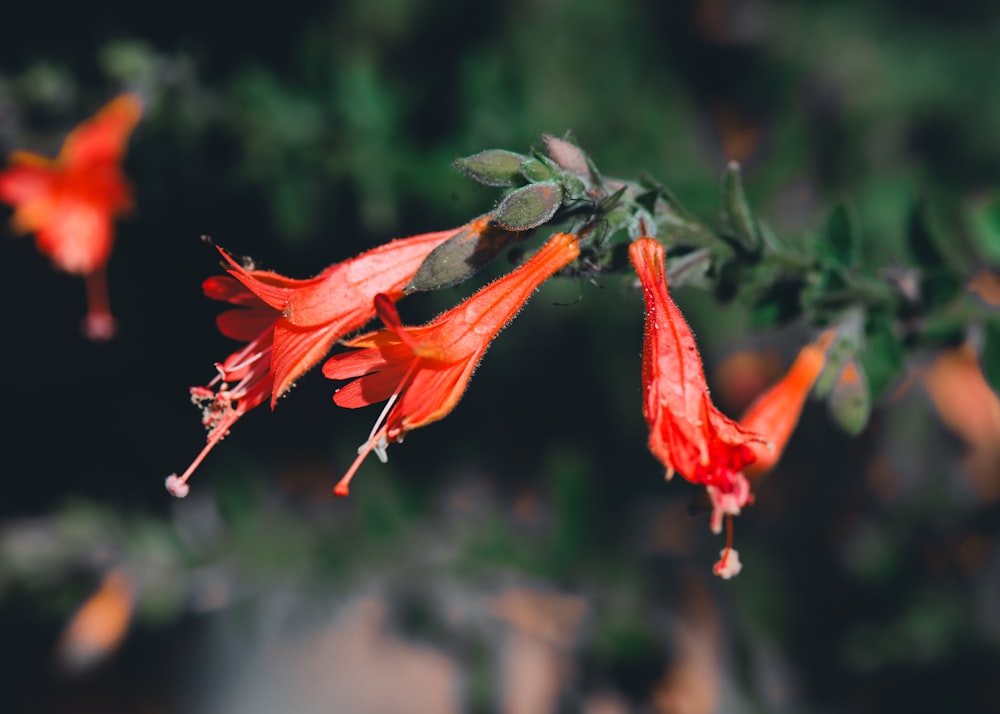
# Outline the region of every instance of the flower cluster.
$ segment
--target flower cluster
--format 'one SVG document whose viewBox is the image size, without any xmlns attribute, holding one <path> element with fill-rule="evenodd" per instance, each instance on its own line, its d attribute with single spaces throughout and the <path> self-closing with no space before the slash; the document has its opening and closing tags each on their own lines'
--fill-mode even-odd
<svg viewBox="0 0 1000 714">
<path fill-rule="evenodd" d="M 191 388 L 192 400 L 202 408 L 204 424 L 208 430 L 207 444 L 181 476 L 173 474 L 166 479 L 167 489 L 177 497 L 188 494 L 188 479 L 208 453 L 246 412 L 270 399 L 271 409 L 294 382 L 326 356 L 335 342 L 364 326 L 376 315 L 374 299 L 378 294 L 398 299 L 425 259 L 435 248 L 451 238 L 485 231 L 489 219 L 481 218 L 461 228 L 398 239 L 330 267 L 312 279 L 294 280 L 272 272 L 246 269 L 220 249 L 230 275 L 209 278 L 203 285 L 206 296 L 238 306 L 218 316 L 218 329 L 226 336 L 247 344 L 216 365 L 217 374 L 208 385 Z"/>
<path fill-rule="evenodd" d="M 336 405 L 350 409 L 384 403 L 382 413 L 333 492 L 346 497 L 353 478 L 370 452 L 385 461 L 388 445 L 401 442 L 409 432 L 444 418 L 457 406 L 476 368 L 500 331 L 509 324 L 543 282 L 562 271 L 579 275 L 611 265 L 611 233 L 628 236 L 627 252 L 642 290 L 646 314 L 641 366 L 642 412 L 649 428 L 648 447 L 672 478 L 675 473 L 703 487 L 711 508 L 710 529 L 718 535 L 726 524 L 727 540 L 713 572 L 728 579 L 741 570 L 740 556 L 732 546 L 733 518 L 753 501 L 752 482 L 776 463 L 791 435 L 807 397 L 821 373 L 836 332 L 829 330 L 803 349 L 785 378 L 761 395 L 738 421 L 725 416 L 712 401 L 694 335 L 669 293 L 665 242 L 651 236 L 646 224 L 681 232 L 700 230 L 669 206 L 667 193 L 601 177 L 584 153 L 569 141 L 546 136 L 547 153 L 526 157 L 503 151 L 484 152 L 455 164 L 482 184 L 508 187 L 507 196 L 490 212 L 456 228 L 400 238 L 333 265 L 310 279 L 296 279 L 245 265 L 219 247 L 224 274 L 210 277 L 201 285 L 206 296 L 231 306 L 217 317 L 218 330 L 241 345 L 216 365 L 213 379 L 189 390 L 207 432 L 205 444 L 184 472 L 165 479 L 170 494 L 186 497 L 193 472 L 245 414 L 263 403 L 273 408 L 296 380 L 324 360 L 322 372 L 329 379 L 347 382 L 332 395 Z M 120 168 L 126 144 L 143 111 L 137 97 L 123 94 L 69 134 L 57 160 L 18 151 L 9 157 L 10 168 L 0 174 L 0 198 L 14 206 L 13 225 L 18 231 L 35 233 L 38 246 L 61 269 L 86 276 L 91 307 L 84 328 L 91 338 L 109 338 L 115 329 L 107 301 L 104 268 L 111 250 L 113 219 L 131 206 L 130 191 Z M 528 238 L 546 223 L 562 227 L 516 267 L 424 325 L 404 326 L 395 303 L 414 292 L 459 284 L 503 250 Z M 753 223 L 744 215 L 733 230 L 745 250 L 756 250 Z M 703 254 L 696 251 L 685 259 L 689 269 Z M 383 327 L 358 334 L 378 317 Z M 337 344 L 345 349 L 329 357 Z"/>
<path fill-rule="evenodd" d="M 311 280 L 293 280 L 271 272 L 246 269 L 221 249 L 229 275 L 212 277 L 203 284 L 207 296 L 236 306 L 217 317 L 221 333 L 246 344 L 217 365 L 214 380 L 191 390 L 193 400 L 201 406 L 208 435 L 206 446 L 183 474 L 167 477 L 167 489 L 177 497 L 188 494 L 188 479 L 201 461 L 244 413 L 270 399 L 271 408 L 297 378 L 320 362 L 338 341 L 347 349 L 328 358 L 321 371 L 329 380 L 350 380 L 333 394 L 336 405 L 350 409 L 386 403 L 356 459 L 334 488 L 336 495 L 347 496 L 351 482 L 366 457 L 373 452 L 385 461 L 388 444 L 401 442 L 408 432 L 443 418 L 456 407 L 474 371 L 497 334 L 514 318 L 541 283 L 580 258 L 580 234 L 556 233 L 524 263 L 423 326 L 404 326 L 395 305 L 435 249 L 484 235 L 495 222 L 487 215 L 459 228 L 400 239 L 333 266 Z M 820 373 L 834 333 L 830 330 L 802 351 L 785 378 L 761 395 L 738 422 L 727 417 L 713 404 L 693 334 L 668 292 L 664 245 L 646 234 L 629 243 L 629 255 L 641 285 L 645 303 L 645 334 L 642 356 L 643 413 L 649 427 L 649 449 L 665 465 L 668 480 L 675 473 L 704 486 L 712 507 L 711 530 L 719 534 L 726 523 L 729 539 L 713 572 L 728 579 L 741 569 L 738 552 L 732 547 L 732 518 L 753 501 L 750 481 L 774 465 L 792 433 L 807 396 Z M 376 316 L 382 321 L 383 328 L 346 339 Z"/>
</svg>

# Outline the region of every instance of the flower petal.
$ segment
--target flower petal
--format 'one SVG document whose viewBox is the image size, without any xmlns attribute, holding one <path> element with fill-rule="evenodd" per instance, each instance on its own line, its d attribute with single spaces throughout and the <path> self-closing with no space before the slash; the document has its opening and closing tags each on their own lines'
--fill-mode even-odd
<svg viewBox="0 0 1000 714">
<path fill-rule="evenodd" d="M 290 325 L 288 321 L 282 318 L 277 321 L 274 332 L 271 368 L 274 379 L 271 407 L 274 407 L 278 398 L 291 387 L 293 383 L 325 357 L 342 333 L 339 325 L 335 323 L 324 327 L 304 329 Z"/>
<path fill-rule="evenodd" d="M 67 137 L 60 153 L 60 160 L 69 166 L 88 166 L 103 163 L 118 163 L 122 157 L 130 135 L 140 120 L 143 108 L 141 100 L 135 94 L 123 94 L 112 100 L 96 113 L 94 117 L 74 129 Z"/>
</svg>

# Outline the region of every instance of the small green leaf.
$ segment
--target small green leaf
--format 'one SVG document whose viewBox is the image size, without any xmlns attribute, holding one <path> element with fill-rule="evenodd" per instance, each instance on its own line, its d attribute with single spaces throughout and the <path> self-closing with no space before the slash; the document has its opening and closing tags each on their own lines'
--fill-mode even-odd
<svg viewBox="0 0 1000 714">
<path fill-rule="evenodd" d="M 817 379 L 813 390 L 816 397 L 822 399 L 830 394 L 837 382 L 841 370 L 852 357 L 852 353 L 847 350 L 844 342 L 836 340 L 827 351 L 826 361 L 822 371 Z"/>
<path fill-rule="evenodd" d="M 995 266 L 1000 266 L 1000 194 L 993 194 L 975 198 L 968 201 L 964 207 L 965 220 L 976 250 L 982 259 Z"/>
<path fill-rule="evenodd" d="M 1000 393 L 1000 322 L 990 321 L 984 325 L 982 348 L 980 352 L 980 357 L 983 373 L 995 392 Z"/>
<path fill-rule="evenodd" d="M 945 257 L 941 247 L 929 227 L 926 204 L 922 201 L 918 201 L 912 206 L 908 220 L 906 239 L 911 252 L 921 266 L 936 268 L 943 264 Z"/>
<path fill-rule="evenodd" d="M 765 223 L 757 221 L 756 226 L 761 242 L 771 252 L 784 254 L 788 256 L 793 256 L 797 254 L 802 258 L 802 254 L 801 250 L 796 250 L 796 246 L 779 235 Z"/>
<path fill-rule="evenodd" d="M 519 167 L 520 174 L 531 183 L 537 183 L 551 181 L 556 177 L 557 173 L 552 167 L 541 160 L 536 158 L 525 160 Z"/>
<path fill-rule="evenodd" d="M 828 347 L 824 367 L 817 380 L 813 391 L 816 397 L 822 399 L 829 395 L 836 385 L 846 365 L 855 359 L 862 346 L 863 313 L 857 308 L 848 312 L 846 317 L 838 322 L 836 326 L 836 336 L 832 344 Z"/>
<path fill-rule="evenodd" d="M 494 221 L 504 228 L 515 231 L 522 231 L 535 228 L 550 220 L 562 204 L 563 192 L 561 185 L 554 181 L 536 183 L 516 190 L 508 194 L 498 205 L 493 213 Z"/>
<path fill-rule="evenodd" d="M 690 221 L 697 221 L 698 219 L 688 210 L 683 205 L 677 197 L 664 185 L 645 172 L 640 171 L 639 176 L 639 187 L 648 191 L 653 191 L 669 203 L 672 208 L 674 213 Z"/>
<path fill-rule="evenodd" d="M 701 248 L 678 257 L 669 259 L 667 263 L 666 278 L 668 285 L 672 288 L 696 282 L 703 278 L 711 266 L 712 254 L 708 248 Z"/>
<path fill-rule="evenodd" d="M 921 279 L 921 297 L 925 306 L 930 309 L 942 306 L 956 296 L 964 285 L 964 273 L 959 266 L 954 264 L 957 260 L 954 249 L 946 251 L 943 246 L 945 241 L 933 227 L 927 202 L 921 201 L 914 205 L 909 217 L 907 229 L 907 242 L 920 267 Z"/>
<path fill-rule="evenodd" d="M 467 227 L 432 251 L 424 261 L 414 277 L 405 288 L 406 293 L 444 288 L 457 284 L 469 278 L 507 247 L 526 238 L 528 233 L 509 231 L 491 222 L 481 233 Z"/>
<path fill-rule="evenodd" d="M 859 434 L 868 423 L 871 409 L 871 396 L 865 374 L 855 360 L 850 360 L 844 366 L 837 378 L 829 397 L 828 405 L 834 421 L 847 433 L 853 436 Z"/>
<path fill-rule="evenodd" d="M 656 213 L 657 204 L 662 200 L 659 191 L 652 189 L 647 189 L 635 196 L 634 202 L 651 214 Z"/>
<path fill-rule="evenodd" d="M 807 284 L 801 296 L 803 307 L 814 317 L 814 321 L 821 321 L 825 318 L 830 320 L 830 313 L 840 313 L 852 300 L 851 296 L 847 294 L 846 289 L 847 285 L 840 269 L 827 269 L 809 277 Z"/>
<path fill-rule="evenodd" d="M 700 222 L 689 219 L 683 215 L 675 212 L 673 206 L 665 201 L 657 201 L 654 221 L 657 227 L 657 234 L 672 245 L 680 244 L 695 247 L 710 247 L 717 257 L 725 259 L 731 258 L 734 254 L 733 249 L 727 242 L 719 238 L 715 232 Z"/>
<path fill-rule="evenodd" d="M 841 202 L 836 205 L 828 218 L 826 226 L 824 252 L 843 267 L 851 267 L 856 264 L 860 239 L 858 232 L 856 217 L 850 207 L 845 203 Z"/>
<path fill-rule="evenodd" d="M 603 199 L 597 207 L 596 212 L 600 214 L 606 213 L 617 207 L 628 189 L 628 186 L 622 186 L 612 193 Z"/>
<path fill-rule="evenodd" d="M 966 340 L 967 326 L 967 316 L 959 311 L 939 311 L 928 316 L 922 321 L 919 332 L 911 335 L 914 345 L 921 347 L 933 347 L 937 348 L 958 346 Z"/>
<path fill-rule="evenodd" d="M 934 308 L 942 306 L 954 298 L 964 288 L 964 283 L 959 277 L 940 269 L 926 268 L 922 276 L 921 286 L 924 303 L 929 308 Z"/>
<path fill-rule="evenodd" d="M 760 245 L 760 237 L 758 233 L 756 223 L 749 206 L 743 187 L 739 163 L 735 162 L 729 162 L 724 175 L 722 193 L 723 197 L 722 216 L 726 227 L 739 242 L 742 247 L 751 252 L 756 252 Z"/>
<path fill-rule="evenodd" d="M 567 201 L 572 201 L 587 200 L 590 204 L 592 200 L 586 184 L 583 180 L 574 175 L 564 174 L 559 182 L 562 187 L 564 195 Z"/>
<path fill-rule="evenodd" d="M 902 371 L 905 359 L 905 352 L 894 328 L 892 316 L 881 313 L 869 314 L 865 329 L 865 346 L 860 356 L 860 365 L 868 380 L 872 400 L 878 400 L 898 378 Z"/>
<path fill-rule="evenodd" d="M 471 178 L 484 185 L 496 187 L 507 187 L 516 185 L 522 182 L 521 167 L 528 157 L 505 150 L 487 150 L 471 156 L 457 159 L 453 165 Z"/>
<path fill-rule="evenodd" d="M 786 271 L 774 261 L 765 259 L 751 264 L 738 260 L 716 263 L 720 271 L 716 294 L 722 302 L 733 298 L 750 309 L 750 317 L 754 326 L 763 328 L 786 323 L 801 314 L 803 305 L 802 295 L 807 286 L 800 275 Z"/>
<path fill-rule="evenodd" d="M 966 232 L 955 228 L 955 224 L 960 222 L 960 215 L 951 202 L 931 197 L 924 197 L 915 202 L 911 210 L 907 227 L 907 239 L 911 250 L 923 268 L 934 268 L 964 279 L 977 268 L 975 239 Z"/>
</svg>

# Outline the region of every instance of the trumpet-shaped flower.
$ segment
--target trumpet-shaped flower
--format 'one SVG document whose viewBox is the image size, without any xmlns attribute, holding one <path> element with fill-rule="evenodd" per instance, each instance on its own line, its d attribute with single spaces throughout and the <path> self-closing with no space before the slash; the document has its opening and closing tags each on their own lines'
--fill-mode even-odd
<svg viewBox="0 0 1000 714">
<path fill-rule="evenodd" d="M 407 432 L 443 418 L 454 408 L 464 392 L 473 372 L 494 338 L 513 318 L 542 282 L 577 258 L 579 254 L 578 238 L 572 234 L 560 233 L 551 237 L 538 252 L 518 268 L 488 285 L 460 304 L 421 327 L 404 327 L 389 295 L 378 295 L 375 300 L 376 309 L 386 328 L 353 339 L 347 344 L 356 351 L 333 356 L 323 367 L 323 374 L 330 379 L 354 380 L 334 393 L 336 405 L 352 408 L 387 402 L 368 439 L 359 449 L 357 458 L 334 489 L 337 495 L 347 495 L 351 480 L 366 456 L 374 450 L 384 461 L 386 447 L 391 442 L 400 442 Z"/>
<path fill-rule="evenodd" d="M 0 173 L 0 199 L 14 206 L 13 227 L 19 233 L 35 233 L 37 247 L 62 271 L 84 276 L 88 297 L 88 314 L 83 324 L 85 334 L 92 339 L 107 339 L 113 336 L 115 324 L 110 312 L 105 268 L 113 244 L 113 219 L 131 207 L 130 189 L 120 168 L 128 140 L 142 113 L 141 101 L 134 95 L 124 94 L 105 105 L 96 115 L 73 130 L 67 137 L 57 158 L 53 160 L 25 151 L 14 152 L 8 157 L 9 168 Z"/>
<path fill-rule="evenodd" d="M 651 451 L 666 467 L 668 480 L 675 472 L 692 482 L 705 485 L 712 507 L 711 530 L 720 533 L 724 515 L 729 526 L 727 546 L 715 568 L 716 573 L 728 578 L 738 572 L 738 556 L 733 560 L 731 518 L 752 500 L 750 486 L 742 470 L 756 458 L 752 445 L 767 442 L 765 437 L 745 428 L 722 414 L 711 401 L 700 356 L 692 332 L 669 294 L 666 279 L 663 246 L 652 237 L 641 237 L 629 245 L 629 254 L 643 289 L 646 311 L 642 361 L 643 413 L 650 430 L 648 445 Z"/>
<path fill-rule="evenodd" d="M 237 306 L 218 316 L 217 323 L 222 334 L 247 344 L 216 365 L 217 375 L 207 386 L 191 388 L 192 400 L 203 409 L 203 423 L 208 430 L 206 445 L 182 475 L 171 474 L 165 482 L 172 495 L 184 497 L 189 489 L 187 482 L 199 464 L 244 413 L 270 399 L 272 410 L 278 398 L 290 388 L 294 381 L 318 363 L 337 340 L 357 330 L 375 317 L 374 297 L 382 293 L 398 299 L 429 252 L 462 230 L 485 230 L 489 219 L 481 218 L 461 228 L 398 239 L 330 267 L 317 277 L 303 280 L 290 279 L 273 272 L 246 269 L 220 249 L 228 265 L 229 275 L 209 278 L 203 287 L 207 296 Z"/>
<path fill-rule="evenodd" d="M 833 329 L 825 331 L 815 342 L 803 348 L 785 377 L 755 400 L 738 423 L 724 416 L 711 402 L 699 353 L 692 332 L 667 291 L 663 246 L 650 237 L 641 237 L 630 245 L 629 253 L 643 289 L 646 309 L 642 370 L 643 376 L 644 415 L 650 428 L 649 449 L 666 466 L 668 479 L 677 471 L 688 480 L 705 486 L 712 507 L 711 530 L 720 533 L 724 516 L 727 524 L 727 544 L 714 568 L 715 574 L 727 579 L 737 575 L 742 567 L 737 551 L 732 548 L 732 517 L 753 500 L 748 477 L 758 476 L 776 464 L 798 422 L 805 400 L 823 369 L 827 351 L 837 335 Z"/>
<path fill-rule="evenodd" d="M 739 421 L 740 425 L 747 430 L 761 434 L 767 438 L 768 444 L 756 442 L 749 445 L 757 458 L 743 470 L 748 478 L 755 479 L 773 467 L 780 457 L 799 419 L 806 399 L 825 365 L 827 351 L 836 336 L 836 331 L 832 328 L 825 331 L 813 342 L 803 347 L 784 377 L 754 400 Z"/>
</svg>

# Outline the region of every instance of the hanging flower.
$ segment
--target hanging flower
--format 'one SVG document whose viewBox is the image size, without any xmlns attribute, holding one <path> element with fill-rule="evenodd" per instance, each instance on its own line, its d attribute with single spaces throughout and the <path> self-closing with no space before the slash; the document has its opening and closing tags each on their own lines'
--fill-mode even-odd
<svg viewBox="0 0 1000 714">
<path fill-rule="evenodd" d="M 732 548 L 732 518 L 752 500 L 749 483 L 742 470 L 756 458 L 752 445 L 766 442 L 765 437 L 745 428 L 722 414 L 711 401 L 700 356 L 692 332 L 668 292 L 664 263 L 665 252 L 662 245 L 651 237 L 641 237 L 629 245 L 629 254 L 642 286 L 646 310 L 642 361 L 643 413 L 650 430 L 648 445 L 651 451 L 666 467 L 668 480 L 676 472 L 691 482 L 705 485 L 712 506 L 711 531 L 720 534 L 724 515 L 728 524 L 727 545 L 713 572 L 727 578 L 736 574 L 740 568 L 738 554 Z"/>
<path fill-rule="evenodd" d="M 463 230 L 485 230 L 489 218 L 481 218 L 461 228 L 398 239 L 330 267 L 314 279 L 294 280 L 272 272 L 246 269 L 220 249 L 228 265 L 229 276 L 210 277 L 203 285 L 206 296 L 238 306 L 221 314 L 216 321 L 222 334 L 247 344 L 216 365 L 217 375 L 207 386 L 191 388 L 192 400 L 201 407 L 208 434 L 206 445 L 182 475 L 173 474 L 166 479 L 166 488 L 178 498 L 188 494 L 188 479 L 208 453 L 246 412 L 270 399 L 271 409 L 292 384 L 326 355 L 336 341 L 366 325 L 375 315 L 373 296 L 384 293 L 397 300 L 428 254 L 437 246 Z"/>
<path fill-rule="evenodd" d="M 529 260 L 510 273 L 488 285 L 460 304 L 421 327 L 403 327 L 390 295 L 379 294 L 375 299 L 375 307 L 386 328 L 356 338 L 346 343 L 356 351 L 333 356 L 323 367 L 324 375 L 333 380 L 354 380 L 334 393 L 336 405 L 352 409 L 387 401 L 368 439 L 359 449 L 358 456 L 335 488 L 336 495 L 347 495 L 351 480 L 366 456 L 373 451 L 384 461 L 388 443 L 402 441 L 406 433 L 442 418 L 454 408 L 464 392 L 473 372 L 494 338 L 513 318 L 542 282 L 579 256 L 578 238 L 572 234 L 560 233 L 555 235 Z"/>
<path fill-rule="evenodd" d="M 825 364 L 827 351 L 836 336 L 836 330 L 832 328 L 823 332 L 814 342 L 804 346 L 784 377 L 754 400 L 739 422 L 744 429 L 761 434 L 767 439 L 767 444 L 756 442 L 749 444 L 755 455 L 756 459 L 745 467 L 744 472 L 748 478 L 754 479 L 772 468 L 778 461 L 799 419 L 805 402 Z"/>
<path fill-rule="evenodd" d="M 25 151 L 14 152 L 8 157 L 9 168 L 0 173 L 0 199 L 14 206 L 13 227 L 19 233 L 35 233 L 37 247 L 62 271 L 84 276 L 88 297 L 88 313 L 83 324 L 84 333 L 91 339 L 108 339 L 114 335 L 115 323 L 109 308 L 106 267 L 113 243 L 113 219 L 131 208 L 131 191 L 120 168 L 127 142 L 142 113 L 142 105 L 137 95 L 125 94 L 113 100 L 68 135 L 57 158 L 53 160 Z"/>
</svg>

